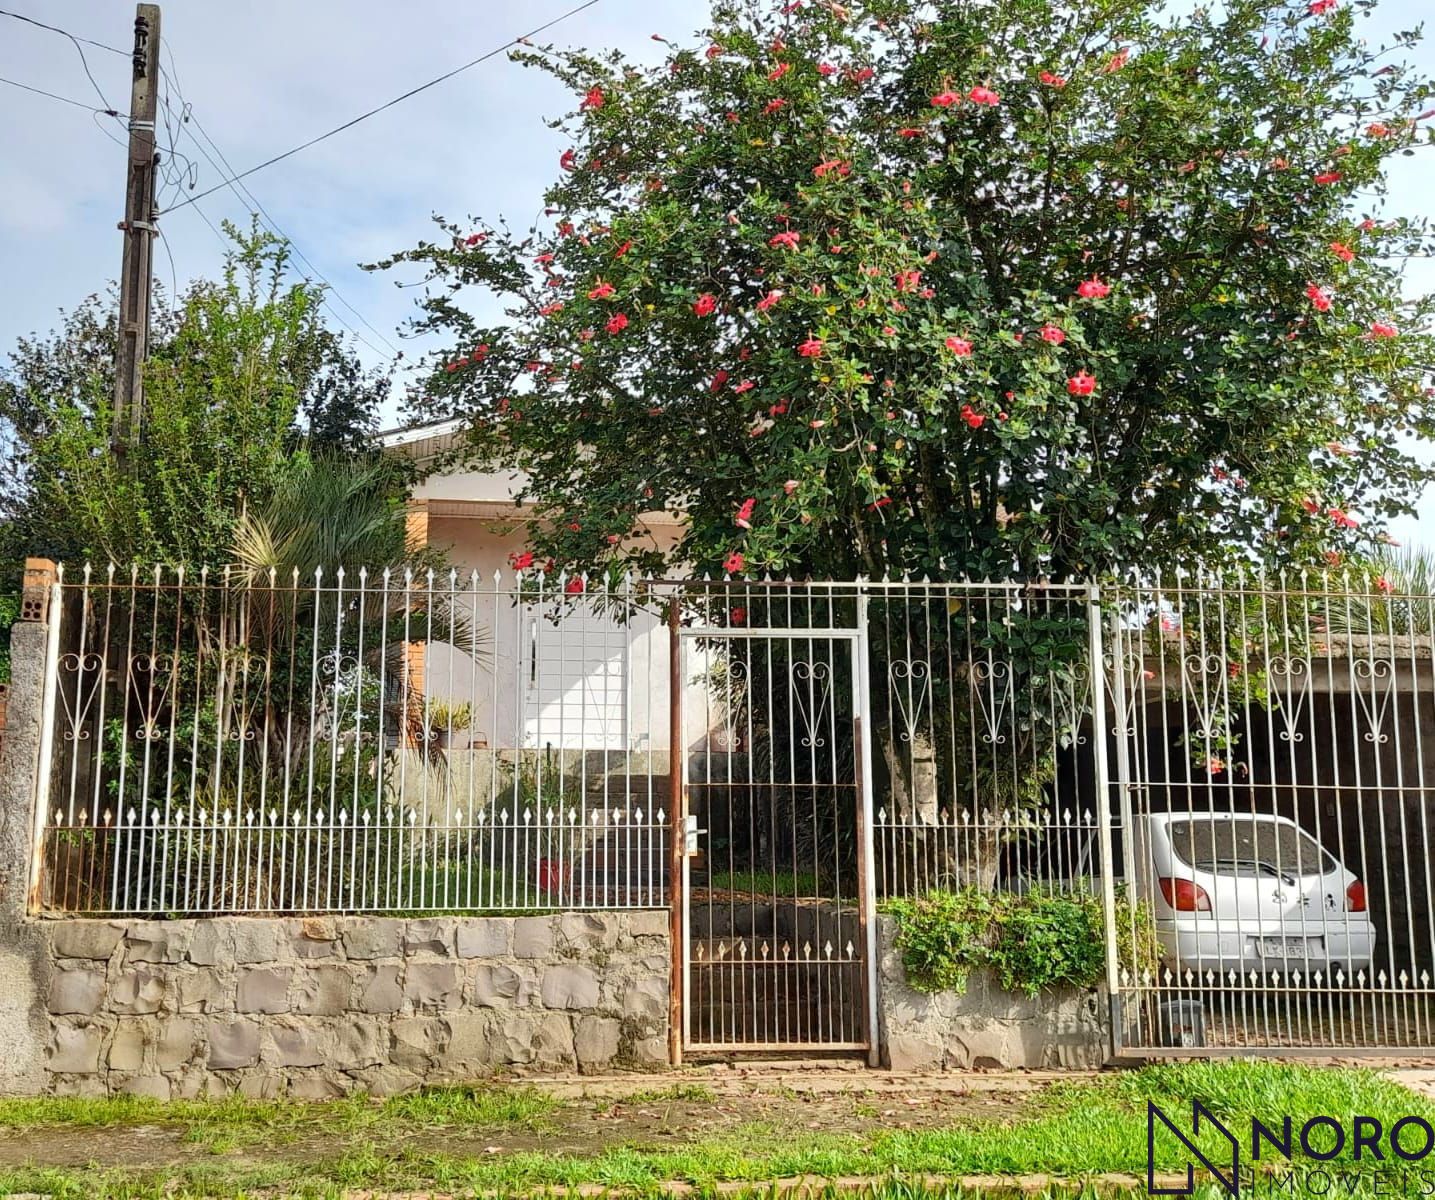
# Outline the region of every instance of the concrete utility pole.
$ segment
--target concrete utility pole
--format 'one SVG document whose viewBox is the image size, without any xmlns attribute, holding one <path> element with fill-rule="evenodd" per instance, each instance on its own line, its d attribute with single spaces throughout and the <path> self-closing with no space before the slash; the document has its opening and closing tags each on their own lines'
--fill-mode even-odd
<svg viewBox="0 0 1435 1200">
<path fill-rule="evenodd" d="M 151 300 L 153 241 L 156 231 L 154 206 L 157 157 L 155 132 L 160 72 L 160 8 L 155 4 L 139 3 L 136 10 L 131 101 L 129 111 L 129 144 L 125 217 L 119 226 L 125 238 L 119 288 L 118 338 L 112 435 L 115 453 L 122 458 L 128 442 L 138 438 L 143 420 L 143 368 L 146 357 Z"/>
</svg>

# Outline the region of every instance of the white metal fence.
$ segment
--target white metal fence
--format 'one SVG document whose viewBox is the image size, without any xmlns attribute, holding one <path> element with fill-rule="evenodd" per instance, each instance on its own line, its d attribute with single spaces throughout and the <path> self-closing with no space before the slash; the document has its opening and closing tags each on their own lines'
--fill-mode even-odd
<svg viewBox="0 0 1435 1200">
<path fill-rule="evenodd" d="M 1435 1046 L 1435 898 L 1431 802 L 1435 787 L 1435 599 L 1357 575 L 1154 579 L 1102 590 L 1084 584 L 684 582 L 337 572 L 308 579 L 108 570 L 65 576 L 55 590 L 36 894 L 49 911 L 88 913 L 511 911 L 681 905 L 692 959 L 722 964 L 693 1041 L 765 1042 L 800 1028 L 854 1030 L 870 1015 L 867 925 L 881 901 L 967 887 L 1006 893 L 1096 891 L 1107 917 L 1107 979 L 1120 1047 L 1134 1052 L 1319 1051 Z M 769 1021 L 735 1011 L 748 962 L 842 961 L 842 1010 L 813 1010 L 800 983 Z"/>
</svg>

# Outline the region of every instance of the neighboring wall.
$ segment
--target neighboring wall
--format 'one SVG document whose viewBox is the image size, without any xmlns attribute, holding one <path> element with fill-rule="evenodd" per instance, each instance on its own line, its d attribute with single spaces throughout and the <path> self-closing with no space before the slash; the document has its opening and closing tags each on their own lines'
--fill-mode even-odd
<svg viewBox="0 0 1435 1200">
<path fill-rule="evenodd" d="M 135 1093 L 163 1098 L 223 1094 L 328 1098 L 356 1090 L 385 1094 L 431 1082 L 473 1079 L 510 1069 L 599 1071 L 619 1066 L 653 1069 L 667 1065 L 668 947 L 666 911 L 561 914 L 552 916 L 408 919 L 365 917 L 290 919 L 228 918 L 161 921 L 54 920 L 37 923 L 47 954 L 41 966 L 47 1047 L 42 1090 L 60 1094 Z"/>
<path fill-rule="evenodd" d="M 1015 1069 L 1096 1068 L 1108 1059 L 1111 1047 L 1107 1000 L 1103 990 L 1070 988 L 1048 989 L 1035 998 L 1003 991 L 990 971 L 973 972 L 965 992 L 923 993 L 910 986 L 895 942 L 896 924 L 891 916 L 880 916 L 879 921 L 879 1018 L 884 1064 L 901 1071 L 998 1068 Z"/>
</svg>

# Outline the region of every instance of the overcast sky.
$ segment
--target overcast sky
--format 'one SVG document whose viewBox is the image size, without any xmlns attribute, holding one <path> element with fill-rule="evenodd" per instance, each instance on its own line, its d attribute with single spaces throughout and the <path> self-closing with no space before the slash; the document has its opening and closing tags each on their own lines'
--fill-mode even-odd
<svg viewBox="0 0 1435 1200">
<path fill-rule="evenodd" d="M 564 142 L 542 122 L 573 104 L 551 80 L 499 56 L 245 181 L 269 215 L 337 290 L 331 307 L 373 346 L 358 348 L 369 361 L 381 362 L 411 309 L 412 295 L 396 288 L 394 275 L 364 273 L 358 266 L 431 235 L 430 214 L 506 216 L 527 225 L 553 175 Z M 170 103 L 188 102 L 198 123 L 232 166 L 241 171 L 574 8 L 581 0 L 406 0 L 398 5 L 371 0 L 244 0 L 168 0 L 162 4 Z M 119 271 L 124 162 L 120 122 L 0 83 L 0 354 L 21 334 L 53 328 L 59 311 L 108 286 Z M 649 37 L 656 32 L 683 40 L 704 23 L 708 0 L 602 0 L 543 36 L 561 44 L 616 48 L 648 60 L 662 50 Z M 87 103 L 100 103 L 72 43 L 58 35 L 0 16 L 0 76 Z M 204 220 L 247 223 L 250 205 L 226 189 L 161 219 L 178 282 L 215 273 L 223 247 Z M 118 48 L 132 44 L 132 0 L 0 0 L 0 6 Z M 1395 212 L 1419 215 L 1435 208 L 1435 158 L 1422 153 L 1397 164 Z M 89 68 L 110 106 L 123 111 L 128 105 L 129 71 L 125 57 L 85 45 Z M 1385 0 L 1365 26 L 1371 43 L 1417 23 L 1429 0 Z M 187 132 L 176 145 L 197 163 L 199 191 L 222 180 Z M 1409 291 L 1435 290 L 1435 262 L 1411 264 Z M 1435 75 L 1435 42 L 1417 51 L 1423 70 Z M 1426 496 L 1420 524 L 1435 531 L 1435 495 Z M 156 275 L 169 281 L 170 261 L 162 245 L 156 252 Z M 1418 523 L 1406 522 L 1395 535 L 1415 541 Z"/>
</svg>

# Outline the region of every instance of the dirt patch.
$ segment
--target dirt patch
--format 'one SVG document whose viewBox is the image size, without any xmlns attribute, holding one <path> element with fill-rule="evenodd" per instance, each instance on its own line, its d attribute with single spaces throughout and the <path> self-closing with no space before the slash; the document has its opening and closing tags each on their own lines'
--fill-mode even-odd
<svg viewBox="0 0 1435 1200">
<path fill-rule="evenodd" d="M 283 1126 L 154 1124 L 103 1127 L 51 1126 L 0 1131 L 0 1169 L 41 1166 L 141 1170 L 178 1169 L 223 1157 L 227 1166 L 276 1164 L 315 1165 L 360 1149 L 384 1156 L 406 1154 L 491 1158 L 536 1151 L 592 1156 L 617 1146 L 667 1150 L 696 1142 L 751 1135 L 755 1127 L 771 1131 L 774 1138 L 805 1134 L 868 1134 L 876 1131 L 933 1129 L 967 1121 L 1000 1123 L 1020 1119 L 1038 1102 L 1044 1082 L 1013 1080 L 1012 1088 L 964 1087 L 947 1078 L 892 1087 L 893 1079 L 847 1074 L 844 1088 L 827 1079 L 818 1087 L 796 1075 L 774 1079 L 646 1077 L 614 1095 L 569 1095 L 536 1123 L 512 1125 L 464 1125 L 406 1118 L 366 1121 L 336 1128 L 325 1120 L 323 1106 L 288 1111 Z M 592 1088 L 597 1081 L 574 1080 L 550 1090 Z"/>
</svg>

